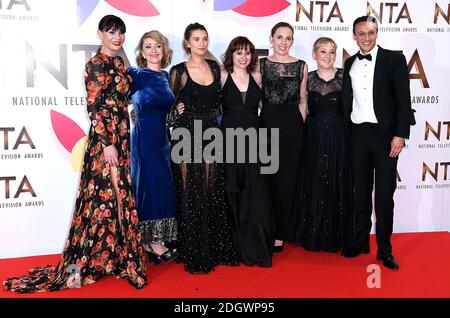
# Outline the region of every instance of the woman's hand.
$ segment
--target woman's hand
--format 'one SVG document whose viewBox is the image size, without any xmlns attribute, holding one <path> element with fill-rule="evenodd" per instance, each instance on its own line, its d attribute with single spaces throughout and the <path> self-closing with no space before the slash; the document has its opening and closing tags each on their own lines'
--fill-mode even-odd
<svg viewBox="0 0 450 318">
<path fill-rule="evenodd" d="M 117 150 L 114 145 L 109 145 L 111 146 L 104 147 L 103 150 L 105 157 L 105 159 L 110 165 L 111 166 L 115 167 L 118 166 L 119 162 L 118 161 L 118 154 Z"/>
<path fill-rule="evenodd" d="M 183 103 L 178 103 L 176 107 L 178 114 L 182 114 L 184 112 L 185 106 Z"/>
<path fill-rule="evenodd" d="M 130 113 L 130 118 L 133 124 L 137 121 L 137 117 L 136 113 L 134 109 L 132 109 Z"/>
</svg>

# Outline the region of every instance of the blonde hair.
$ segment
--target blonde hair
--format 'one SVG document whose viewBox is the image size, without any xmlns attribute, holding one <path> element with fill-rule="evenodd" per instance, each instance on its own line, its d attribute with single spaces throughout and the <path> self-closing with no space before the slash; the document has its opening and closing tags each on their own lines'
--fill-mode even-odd
<svg viewBox="0 0 450 318">
<path fill-rule="evenodd" d="M 326 37 L 320 37 L 314 42 L 313 47 L 313 52 L 316 52 L 318 49 L 326 44 L 331 44 L 333 45 L 335 50 L 337 49 L 337 45 L 333 39 Z"/>
<path fill-rule="evenodd" d="M 157 42 L 158 44 L 162 45 L 163 49 L 163 56 L 161 62 L 161 68 L 165 68 L 171 64 L 173 54 L 173 50 L 170 48 L 168 39 L 160 32 L 156 30 L 152 30 L 143 34 L 135 51 L 136 53 L 136 61 L 138 66 L 143 67 L 147 66 L 146 60 L 142 54 L 142 51 L 145 39 L 150 38 Z"/>
</svg>

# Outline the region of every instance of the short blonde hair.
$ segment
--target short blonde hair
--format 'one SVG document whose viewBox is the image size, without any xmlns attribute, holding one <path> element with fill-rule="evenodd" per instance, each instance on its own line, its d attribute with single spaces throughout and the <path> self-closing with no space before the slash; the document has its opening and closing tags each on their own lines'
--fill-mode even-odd
<svg viewBox="0 0 450 318">
<path fill-rule="evenodd" d="M 318 49 L 326 44 L 331 44 L 333 45 L 335 50 L 337 49 L 337 45 L 333 39 L 326 37 L 319 37 L 314 43 L 313 48 L 313 52 L 316 52 Z"/>
<path fill-rule="evenodd" d="M 173 54 L 173 50 L 170 48 L 168 39 L 160 32 L 156 30 L 152 30 L 143 34 L 135 51 L 136 53 L 136 61 L 138 66 L 143 67 L 147 67 L 146 59 L 142 56 L 142 51 L 145 39 L 150 38 L 157 42 L 158 44 L 162 45 L 163 49 L 163 56 L 161 62 L 161 68 L 165 68 L 171 64 Z"/>
</svg>

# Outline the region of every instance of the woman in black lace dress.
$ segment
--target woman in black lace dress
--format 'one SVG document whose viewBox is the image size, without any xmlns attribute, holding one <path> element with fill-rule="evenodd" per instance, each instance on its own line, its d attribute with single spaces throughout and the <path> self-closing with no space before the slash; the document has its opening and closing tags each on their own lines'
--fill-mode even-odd
<svg viewBox="0 0 450 318">
<path fill-rule="evenodd" d="M 271 201 L 268 191 L 268 185 L 265 179 L 261 174 L 257 156 L 258 110 L 261 97 L 261 74 L 256 69 L 258 59 L 254 46 L 246 37 L 238 36 L 232 40 L 223 56 L 222 83 L 222 102 L 223 108 L 222 125 L 225 141 L 225 154 L 227 154 L 227 147 L 234 147 L 232 158 L 227 158 L 225 166 L 225 189 L 230 212 L 233 217 L 233 239 L 241 260 L 246 265 L 255 265 L 269 268 L 272 264 L 272 248 L 274 239 Z M 245 146 L 237 147 L 238 139 L 242 139 L 243 132 L 253 135 L 254 139 L 245 138 Z M 227 138 L 227 132 L 237 132 L 242 131 L 241 137 L 233 138 Z M 243 160 L 239 160 L 239 155 L 244 155 Z M 250 147 L 254 147 L 251 153 Z M 242 154 L 237 152 L 242 150 Z"/>
<path fill-rule="evenodd" d="M 202 155 L 208 152 L 205 148 L 209 143 L 201 140 L 203 134 L 207 129 L 216 128 L 216 133 L 220 133 L 217 118 L 220 113 L 221 85 L 220 80 L 220 67 L 216 62 L 205 58 L 208 53 L 208 33 L 203 25 L 196 23 L 188 25 L 185 31 L 183 45 L 189 56 L 189 60 L 173 67 L 170 72 L 170 79 L 171 87 L 177 99 L 176 114 L 170 121 L 172 128 L 172 151 L 173 171 L 176 190 L 176 212 L 179 234 L 179 245 L 181 258 L 185 265 L 185 270 L 191 273 L 209 273 L 215 265 L 237 265 L 237 256 L 232 243 L 230 224 L 226 212 L 223 172 L 223 164 L 212 158 L 207 158 Z M 190 138 L 190 145 L 182 151 L 181 146 L 186 144 L 185 138 Z M 194 131 L 199 131 L 202 135 L 196 136 Z M 191 136 L 179 136 L 189 132 Z"/>
<path fill-rule="evenodd" d="M 303 151 L 304 137 L 304 121 L 306 114 L 307 97 L 306 92 L 306 83 L 308 71 L 306 63 L 289 55 L 289 51 L 293 43 L 293 29 L 288 23 L 280 22 L 272 28 L 270 40 L 273 47 L 273 55 L 267 57 L 260 60 L 260 67 L 262 75 L 262 111 L 260 117 L 260 126 L 271 129 L 278 128 L 279 134 L 278 146 L 279 152 L 279 167 L 278 172 L 268 175 L 271 195 L 274 206 L 276 230 L 274 248 L 274 252 L 282 252 L 284 240 L 293 241 L 295 236 L 295 221 L 298 208 L 299 182 L 300 163 Z M 271 152 L 276 152 L 276 143 L 270 142 L 271 138 L 269 138 Z"/>
<path fill-rule="evenodd" d="M 348 143 L 344 129 L 341 98 L 343 70 L 335 68 L 336 46 L 335 42 L 329 38 L 319 38 L 315 43 L 313 49 L 313 57 L 316 61 L 318 69 L 309 73 L 308 78 L 308 118 L 306 122 L 307 136 L 305 150 L 306 155 L 302 164 L 301 175 L 301 191 L 299 217 L 297 225 L 296 241 L 306 249 L 311 250 L 320 250 L 332 252 L 343 249 L 351 233 L 351 188 L 349 168 L 349 154 Z"/>
</svg>

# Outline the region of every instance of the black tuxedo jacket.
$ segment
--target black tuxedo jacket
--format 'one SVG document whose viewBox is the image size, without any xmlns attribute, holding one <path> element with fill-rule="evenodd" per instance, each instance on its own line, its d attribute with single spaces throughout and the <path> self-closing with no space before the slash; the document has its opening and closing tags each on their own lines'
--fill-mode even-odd
<svg viewBox="0 0 450 318">
<path fill-rule="evenodd" d="M 375 114 L 382 133 L 387 137 L 391 139 L 395 136 L 409 138 L 410 130 L 410 124 L 411 102 L 409 82 L 410 83 L 406 60 L 403 54 L 398 52 L 388 50 L 378 47 L 378 53 L 376 58 L 373 85 L 373 102 Z M 349 73 L 356 56 L 356 54 L 346 60 L 344 69 L 342 98 L 344 110 L 344 118 L 347 125 L 351 123 L 350 116 L 353 104 L 353 95 L 351 79 Z"/>
</svg>

